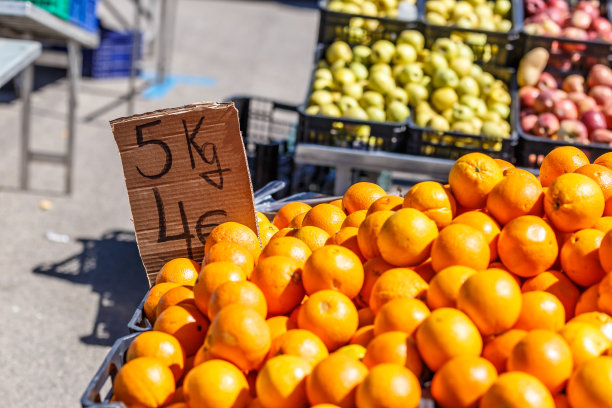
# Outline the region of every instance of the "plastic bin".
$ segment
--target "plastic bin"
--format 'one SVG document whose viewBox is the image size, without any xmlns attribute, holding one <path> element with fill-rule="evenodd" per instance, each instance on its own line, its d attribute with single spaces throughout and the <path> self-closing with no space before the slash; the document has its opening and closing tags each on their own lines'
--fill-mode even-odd
<svg viewBox="0 0 612 408">
<path fill-rule="evenodd" d="M 132 69 L 133 49 L 134 36 L 132 32 L 118 32 L 104 28 L 100 28 L 100 43 L 98 48 L 93 50 L 87 49 L 83 50 L 83 75 L 96 78 L 129 77 Z M 138 35 L 139 41 L 138 54 L 134 60 L 139 60 L 142 54 L 142 33 Z"/>
<path fill-rule="evenodd" d="M 19 1 L 29 1 L 35 5 L 64 20 L 69 20 L 70 4 L 70 0 L 16 0 Z"/>
<path fill-rule="evenodd" d="M 503 138 L 485 135 L 473 135 L 450 131 L 441 131 L 419 127 L 409 118 L 410 128 L 407 153 L 455 160 L 466 153 L 479 152 L 485 153 L 495 158 L 499 158 L 509 161 L 513 161 L 518 140 L 515 118 L 518 114 L 518 106 L 517 97 L 512 97 L 511 110 L 509 121 L 511 128 L 510 138 Z M 494 75 L 496 79 L 504 80 L 511 95 L 516 96 L 516 77 L 513 70 L 492 66 L 483 66 L 484 70 Z"/>
<path fill-rule="evenodd" d="M 128 323 L 128 329 L 130 333 L 137 333 L 152 330 L 152 326 L 146 317 L 144 311 L 144 303 L 149 292 L 147 292 L 138 306 Z"/>
<path fill-rule="evenodd" d="M 96 13 L 97 0 L 71 0 L 69 12 L 69 20 L 73 23 L 89 31 L 97 31 L 98 27 L 98 21 Z"/>
</svg>

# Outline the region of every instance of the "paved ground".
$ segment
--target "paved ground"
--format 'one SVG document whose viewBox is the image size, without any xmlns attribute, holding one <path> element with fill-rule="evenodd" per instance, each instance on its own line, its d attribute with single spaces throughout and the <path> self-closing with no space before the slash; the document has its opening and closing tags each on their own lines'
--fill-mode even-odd
<svg viewBox="0 0 612 408">
<path fill-rule="evenodd" d="M 128 332 L 125 325 L 147 288 L 144 272 L 139 260 L 119 157 L 107 121 L 125 114 L 125 106 L 120 106 L 89 123 L 80 122 L 76 142 L 74 192 L 68 197 L 41 190 L 59 190 L 62 171 L 53 166 L 32 166 L 34 192 L 15 191 L 18 163 L 18 114 L 20 106 L 6 86 L 0 93 L 0 126 L 2 130 L 0 141 L 0 185 L 5 186 L 0 192 L 0 392 L 3 407 L 60 407 L 77 406 L 81 394 L 114 340 Z M 318 14 L 310 2 L 180 0 L 178 4 L 177 26 L 172 65 L 172 73 L 215 79 L 211 87 L 177 85 L 161 100 L 138 100 L 136 105 L 139 112 L 205 100 L 220 100 L 235 94 L 253 94 L 291 102 L 300 102 L 305 95 L 315 42 Z M 60 149 L 65 140 L 64 121 L 66 96 L 63 72 L 46 70 L 44 77 L 54 79 L 40 86 L 33 98 L 35 118 L 33 129 L 35 145 L 49 150 Z M 103 105 L 127 88 L 124 80 L 97 81 L 85 80 L 80 93 L 80 118 Z M 70 239 L 68 243 L 59 243 L 48 239 L 53 234 L 66 234 Z M 39 207 L 42 200 L 49 200 L 53 207 L 45 212 Z"/>
</svg>

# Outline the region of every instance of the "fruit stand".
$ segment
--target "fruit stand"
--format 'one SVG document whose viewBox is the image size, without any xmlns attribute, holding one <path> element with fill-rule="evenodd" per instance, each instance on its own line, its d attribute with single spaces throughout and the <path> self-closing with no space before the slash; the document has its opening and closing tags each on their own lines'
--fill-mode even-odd
<svg viewBox="0 0 612 408">
<path fill-rule="evenodd" d="M 82 407 L 355 407 L 612 407 L 612 69 L 612 5 L 587 1 L 570 4 L 562 0 L 491 1 L 437 0 L 321 1 L 319 34 L 308 92 L 301 106 L 244 96 L 230 98 L 239 112 L 227 104 L 198 104 L 119 119 L 111 123 L 122 158 L 139 245 L 151 286 L 127 326 L 132 334 L 117 340 L 81 398 Z M 179 197 L 173 183 L 186 183 L 191 175 L 183 170 L 169 172 L 179 161 L 199 173 L 201 163 L 217 166 L 193 179 L 218 189 L 206 198 L 223 206 L 201 214 L 191 230 L 184 204 L 199 200 Z M 408 190 L 396 194 L 359 178 L 359 172 L 400 171 L 409 182 Z M 128 172 L 126 162 L 138 163 L 131 154 L 147 144 L 155 147 L 166 164 L 136 169 L 145 184 Z M 307 167 L 324 168 L 334 196 L 308 193 L 297 185 L 322 184 L 321 179 L 304 181 Z M 235 177 L 247 162 L 256 191 L 223 191 L 224 177 Z M 178 161 L 171 137 L 180 118 L 190 152 Z M 173 235 L 167 231 L 168 202 L 177 201 L 184 233 Z M 195 141 L 199 131 L 228 136 L 199 146 Z M 247 154 L 226 147 L 233 134 L 243 143 Z M 150 187 L 154 191 L 155 205 L 137 207 Z M 151 252 L 152 246 L 171 241 L 172 254 Z M 216 219 L 239 205 L 242 210 L 225 222 Z M 137 132 L 137 148 L 124 140 L 133 127 Z M 159 216 L 159 231 L 150 225 L 152 214 Z M 230 152 L 236 154 L 231 166 L 222 162 Z M 207 115 L 214 116 L 213 126 L 202 126 Z M 175 256 L 184 251 L 183 239 L 191 257 Z"/>
</svg>

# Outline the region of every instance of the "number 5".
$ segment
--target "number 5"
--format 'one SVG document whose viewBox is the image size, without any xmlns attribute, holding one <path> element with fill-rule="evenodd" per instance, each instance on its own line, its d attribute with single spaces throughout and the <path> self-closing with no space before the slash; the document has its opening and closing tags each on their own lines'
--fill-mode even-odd
<svg viewBox="0 0 612 408">
<path fill-rule="evenodd" d="M 171 151 L 168 145 L 164 142 L 160 140 L 155 140 L 143 141 L 143 129 L 146 128 L 158 125 L 161 123 L 161 120 L 157 120 L 140 125 L 136 125 L 136 129 L 137 141 L 138 147 L 143 147 L 149 145 L 157 145 L 161 147 L 164 151 L 166 157 L 164 166 L 160 173 L 152 175 L 149 175 L 142 172 L 138 166 L 136 168 L 140 175 L 147 178 L 154 179 L 160 178 L 169 172 L 172 165 L 172 156 Z"/>
</svg>

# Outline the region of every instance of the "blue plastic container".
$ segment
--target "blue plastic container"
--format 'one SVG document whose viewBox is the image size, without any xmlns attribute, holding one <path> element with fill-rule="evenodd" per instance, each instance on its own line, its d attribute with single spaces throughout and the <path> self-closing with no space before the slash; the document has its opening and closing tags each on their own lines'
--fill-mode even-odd
<svg viewBox="0 0 612 408">
<path fill-rule="evenodd" d="M 78 26 L 92 32 L 98 30 L 98 21 L 96 12 L 97 0 L 71 0 L 69 11 L 69 21 Z"/>
<path fill-rule="evenodd" d="M 133 46 L 134 36 L 132 32 L 119 32 L 100 27 L 100 43 L 97 49 L 83 51 L 83 75 L 95 78 L 106 78 L 129 77 L 132 69 Z M 139 60 L 142 54 L 142 32 L 138 36 L 139 48 L 135 60 Z"/>
</svg>

